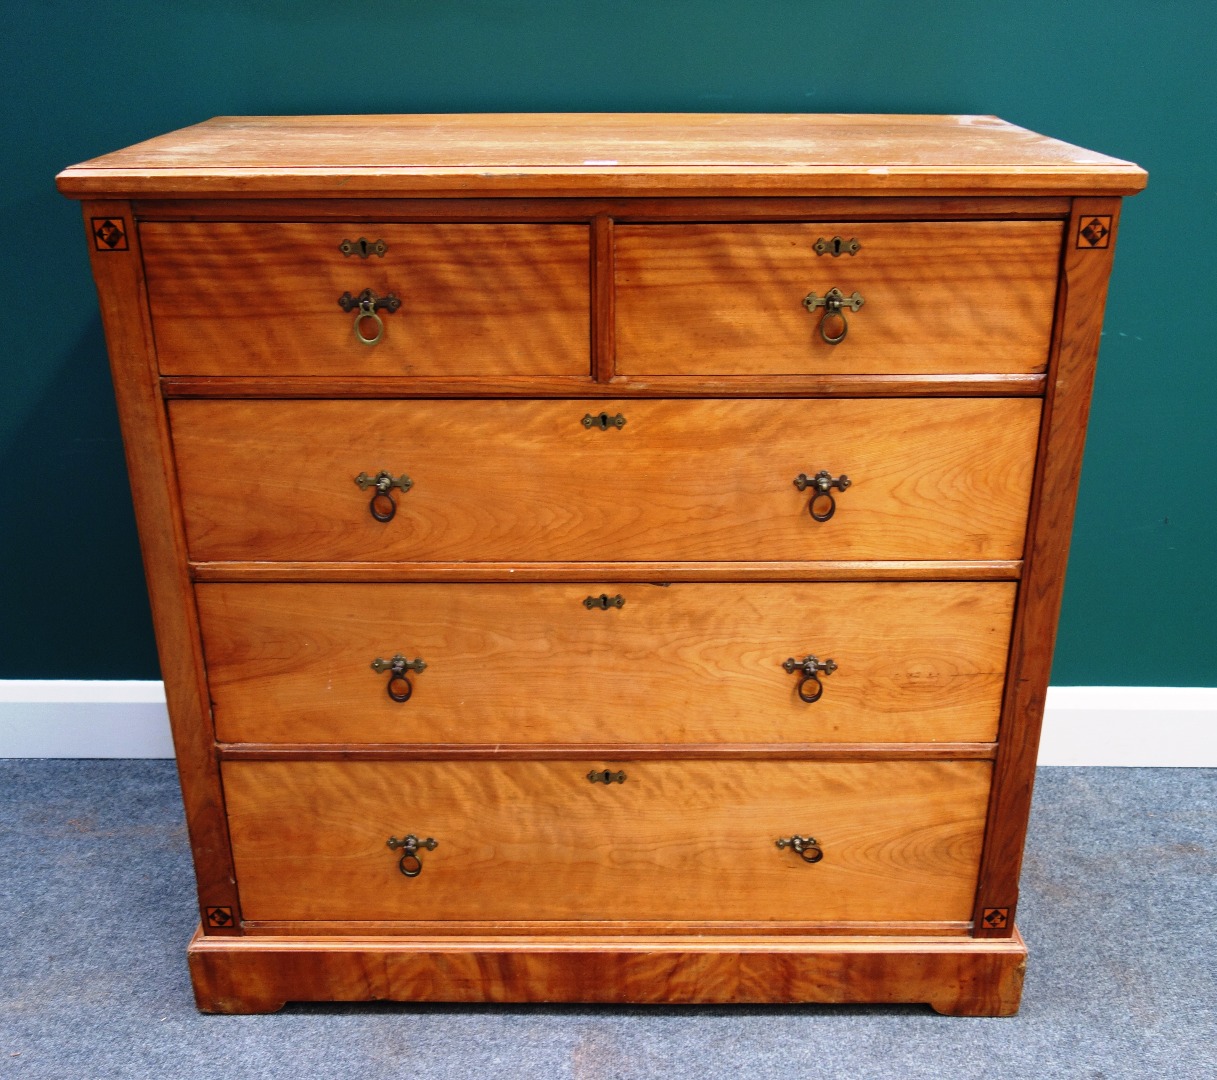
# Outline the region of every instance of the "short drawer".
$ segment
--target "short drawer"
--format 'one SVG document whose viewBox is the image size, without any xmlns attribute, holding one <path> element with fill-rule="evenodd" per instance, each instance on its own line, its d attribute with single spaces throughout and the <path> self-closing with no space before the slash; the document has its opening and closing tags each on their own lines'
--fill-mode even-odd
<svg viewBox="0 0 1217 1080">
<path fill-rule="evenodd" d="M 250 920 L 610 920 L 957 921 L 971 918 L 991 770 L 987 761 L 843 763 L 753 761 L 601 762 L 563 761 L 335 762 L 226 762 L 222 771 L 242 912 Z M 404 863 L 417 877 L 401 874 L 403 851 L 388 844 L 411 835 L 437 843 Z M 624 774 L 624 782 L 590 782 L 588 772 L 609 767 Z M 776 844 L 796 835 L 815 841 L 804 853 Z"/>
<path fill-rule="evenodd" d="M 1055 220 L 1000 222 L 946 222 L 630 225 L 615 228 L 617 373 L 659 375 L 903 374 L 1030 373 L 1043 371 L 1048 361 L 1063 225 Z M 811 293 L 822 299 L 832 290 L 862 299 L 859 309 L 825 321 L 823 305 L 809 312 L 803 302 Z M 856 254 L 816 254 L 818 241 L 859 241 Z"/>
<path fill-rule="evenodd" d="M 200 584 L 196 590 L 217 737 L 228 742 L 513 744 L 919 742 L 990 741 L 996 737 L 1015 590 L 1014 583 L 904 583 L 877 583 L 505 584 Z M 784 662 L 812 657 L 836 668 L 829 674 L 786 670 Z M 425 669 L 374 670 L 371 663 L 399 655 Z"/>
<path fill-rule="evenodd" d="M 190 555 L 194 560 L 368 561 L 729 560 L 1018 559 L 1022 550 L 1040 416 L 1039 399 L 955 399 L 599 401 L 240 401 L 174 400 L 169 407 Z M 827 521 L 811 517 L 811 491 L 796 486 L 821 473 L 848 487 L 830 492 L 837 509 Z M 409 490 L 394 489 L 374 504 L 367 483 L 383 472 Z M 829 503 L 817 496 L 817 514 L 827 516 Z"/>
<path fill-rule="evenodd" d="M 589 230 L 583 225 L 486 224 L 157 223 L 143 224 L 140 234 L 160 372 L 175 375 L 392 375 L 471 376 L 584 375 L 590 372 Z M 356 340 L 356 311 L 340 307 L 342 296 L 348 308 L 367 290 L 386 303 L 392 296 L 400 305 L 359 321 L 360 333 L 374 345 Z M 384 242 L 383 254 L 342 254 L 341 244 L 361 239 Z"/>
</svg>

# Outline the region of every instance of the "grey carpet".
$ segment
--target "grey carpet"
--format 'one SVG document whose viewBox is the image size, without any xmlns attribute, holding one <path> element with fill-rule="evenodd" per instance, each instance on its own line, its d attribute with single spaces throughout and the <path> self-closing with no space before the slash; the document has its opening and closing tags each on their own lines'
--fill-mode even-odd
<svg viewBox="0 0 1217 1080">
<path fill-rule="evenodd" d="M 171 762 L 0 762 L 0 1077 L 66 1080 L 113 1078 L 523 1078 L 827 1078 L 1024 1078 L 1209 1080 L 1217 1074 L 1217 978 L 1209 940 L 1217 928 L 1217 770 L 1046 769 L 1038 780 L 1019 922 L 1032 952 L 1021 1014 L 1011 1019 L 947 1019 L 923 1007 L 642 1008 L 525 1006 L 293 1005 L 273 1017 L 206 1017 L 195 1012 L 182 951 L 197 917 L 176 778 Z"/>
</svg>

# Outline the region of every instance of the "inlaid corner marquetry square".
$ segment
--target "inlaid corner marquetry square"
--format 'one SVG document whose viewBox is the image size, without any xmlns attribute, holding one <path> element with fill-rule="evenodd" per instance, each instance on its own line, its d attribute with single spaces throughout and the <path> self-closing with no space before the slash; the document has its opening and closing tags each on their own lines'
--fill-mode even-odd
<svg viewBox="0 0 1217 1080">
<path fill-rule="evenodd" d="M 124 221 L 120 218 L 94 217 L 91 221 L 92 232 L 96 249 L 100 251 L 128 251 L 128 239 Z"/>
<path fill-rule="evenodd" d="M 225 906 L 213 906 L 206 908 L 206 922 L 209 927 L 218 928 L 227 928 L 234 925 L 234 918 L 232 908 Z"/>
<path fill-rule="evenodd" d="M 1106 249 L 1110 243 L 1112 216 L 1099 215 L 1084 218 L 1080 221 L 1076 247 L 1084 249 Z"/>
<path fill-rule="evenodd" d="M 1009 925 L 1009 908 L 1003 907 L 999 908 L 988 908 L 984 909 L 981 922 L 988 929 L 1003 929 Z"/>
</svg>

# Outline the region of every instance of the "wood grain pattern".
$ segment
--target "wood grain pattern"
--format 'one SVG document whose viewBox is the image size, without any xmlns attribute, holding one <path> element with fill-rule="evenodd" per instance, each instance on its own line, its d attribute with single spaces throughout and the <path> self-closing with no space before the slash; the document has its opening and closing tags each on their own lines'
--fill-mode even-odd
<svg viewBox="0 0 1217 1080">
<path fill-rule="evenodd" d="M 1078 199 L 1066 235 L 1056 349 L 1038 459 L 1035 510 L 1028 527 L 1028 566 L 1020 593 L 1011 652 L 1011 669 L 1018 674 L 1007 685 L 983 866 L 974 912 L 977 936 L 1006 936 L 1012 932 L 1019 891 L 1019 880 L 1041 728 L 1062 595 L 1092 389 L 1120 209 L 1119 199 Z M 1111 232 L 1106 249 L 1079 249 L 1075 240 L 1080 227 L 1096 213 L 1111 216 Z M 989 908 L 1007 908 L 1009 916 L 998 925 L 986 926 L 982 915 Z"/>
<path fill-rule="evenodd" d="M 1036 134 L 991 116 L 838 115 L 826 114 L 603 114 L 220 117 L 69 168 L 56 178 L 61 191 L 69 196 L 182 197 L 383 197 L 434 194 L 468 197 L 502 194 L 505 188 L 518 195 L 754 195 L 1131 194 L 1145 185 L 1145 174 L 1137 166 Z"/>
<path fill-rule="evenodd" d="M 622 585 L 610 582 L 558 585 L 360 584 L 198 585 L 197 595 L 217 738 L 226 742 L 307 743 L 676 743 L 991 742 L 996 734 L 1015 591 L 1012 583 Z M 370 660 L 398 652 L 427 661 L 407 703 L 394 702 L 386 692 L 387 676 L 370 670 Z M 839 664 L 814 705 L 798 700 L 796 678 L 782 669 L 783 660 L 813 654 Z M 623 608 L 588 611 L 582 600 L 601 594 L 623 596 Z"/>
<path fill-rule="evenodd" d="M 940 400 L 688 401 L 433 401 L 391 402 L 173 401 L 169 403 L 191 555 L 196 560 L 542 561 L 585 560 L 1015 559 L 1021 557 L 1040 404 L 1036 399 L 944 399 Z M 387 526 L 373 519 L 354 476 L 382 469 L 407 474 L 416 482 Z M 823 468 L 852 479 L 831 522 L 815 523 L 793 479 Z M 586 430 L 581 421 L 588 412 L 627 415 L 622 429 Z"/>
<path fill-rule="evenodd" d="M 186 567 L 185 548 L 166 414 L 156 383 L 154 350 L 144 297 L 139 241 L 127 203 L 84 203 L 82 207 L 108 351 L 146 577 L 195 870 L 199 906 L 208 933 L 238 933 L 240 915 L 208 699 L 193 594 Z M 98 251 L 92 237 L 94 218 L 112 218 L 124 223 L 128 246 L 125 251 Z M 233 920 L 222 925 L 207 924 L 206 911 L 213 906 L 230 910 Z"/>
<path fill-rule="evenodd" d="M 488 935 L 481 939 L 251 937 L 227 941 L 195 935 L 188 953 L 198 1006 L 203 1012 L 228 1013 L 274 1012 L 289 1000 L 498 1001 L 681 1004 L 927 1002 L 941 1014 L 1003 1017 L 1017 1012 L 1024 977 L 1026 949 L 1020 937 L 1005 940 L 820 938 L 790 939 L 759 935 L 717 938 L 572 937 L 566 942 Z"/>
<path fill-rule="evenodd" d="M 618 226 L 615 231 L 617 338 L 617 369 L 621 374 L 672 375 L 1007 373 L 1043 372 L 1048 357 L 1062 230 L 1059 222 L 845 223 Z M 802 302 L 811 291 L 822 296 L 832 288 L 864 297 L 862 309 L 848 315 L 848 336 L 836 346 L 824 342 L 818 329 L 824 311 L 809 314 Z M 815 242 L 838 235 L 862 243 L 856 255 L 816 255 Z"/>
<path fill-rule="evenodd" d="M 589 784 L 587 762 L 226 762 L 222 765 L 243 912 L 250 919 L 674 919 L 958 920 L 971 911 L 990 774 L 988 762 L 817 763 L 811 762 L 631 762 L 625 784 Z M 386 841 L 409 832 L 438 840 L 438 849 L 422 853 L 422 874 L 405 879 Z M 774 844 L 796 828 L 818 839 L 825 858 L 812 865 Z"/>
<path fill-rule="evenodd" d="M 246 375 L 587 375 L 590 368 L 590 244 L 587 226 L 561 225 L 425 223 L 419 224 L 161 223 L 140 226 L 160 371 L 165 374 Z M 382 312 L 384 338 L 372 347 L 355 340 L 354 317 L 337 303 L 345 292 L 357 297 L 363 289 L 402 300 L 398 312 Z M 339 244 L 366 234 L 389 245 L 384 257 L 343 256 Z"/>
</svg>

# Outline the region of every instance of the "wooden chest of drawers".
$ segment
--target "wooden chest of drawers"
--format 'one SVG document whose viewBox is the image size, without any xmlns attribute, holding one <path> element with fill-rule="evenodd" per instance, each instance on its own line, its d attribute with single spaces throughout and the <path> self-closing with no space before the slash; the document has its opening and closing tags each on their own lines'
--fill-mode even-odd
<svg viewBox="0 0 1217 1080">
<path fill-rule="evenodd" d="M 555 116 L 232 118 L 213 121 L 65 170 L 60 189 L 81 200 L 113 367 L 198 878 L 201 926 L 188 952 L 200 1009 L 264 1012 L 291 1000 L 743 1002 L 922 1001 L 945 1013 L 1006 1014 L 1018 1008 L 1025 951 L 1014 925 L 1023 837 L 1120 197 L 1144 186 L 1140 169 L 985 117 Z"/>
</svg>

